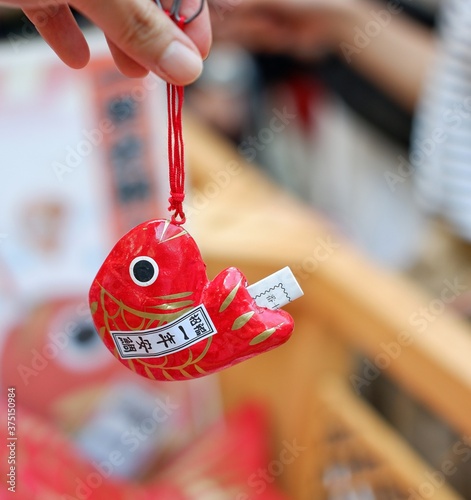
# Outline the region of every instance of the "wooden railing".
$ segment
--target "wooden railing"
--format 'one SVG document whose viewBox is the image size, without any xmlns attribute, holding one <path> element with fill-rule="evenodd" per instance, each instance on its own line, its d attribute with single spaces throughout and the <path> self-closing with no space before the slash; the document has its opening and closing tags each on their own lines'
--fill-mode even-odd
<svg viewBox="0 0 471 500">
<path fill-rule="evenodd" d="M 226 371 L 221 376 L 225 405 L 229 409 L 248 399 L 262 400 L 271 409 L 274 461 L 283 455 L 283 447 L 294 440 L 303 450 L 293 463 L 285 464 L 278 480 L 292 499 L 328 499 L 327 489 L 345 487 L 345 477 L 330 487 L 329 470 L 334 476 L 345 459 L 336 455 L 361 454 L 362 460 L 354 459 L 350 472 L 360 463 L 350 480 L 361 487 L 388 488 L 392 491 L 382 498 L 415 498 L 455 499 L 462 498 L 446 484 L 429 488 L 425 479 L 435 472 L 414 452 L 409 444 L 356 395 L 355 388 L 375 377 L 375 370 L 364 374 L 355 372 L 353 353 L 360 351 L 367 356 L 377 371 L 388 375 L 414 399 L 422 403 L 462 436 L 471 435 L 471 331 L 461 319 L 443 311 L 443 307 L 405 278 L 375 267 L 338 234 L 328 222 L 274 185 L 240 157 L 232 146 L 188 117 L 186 139 L 193 194 L 189 199 L 189 228 L 200 243 L 211 277 L 227 266 L 237 266 L 253 282 L 287 265 L 293 269 L 306 295 L 287 308 L 296 320 L 296 328 L 292 338 L 285 346 Z M 416 320 L 423 308 L 432 309 L 427 321 Z M 339 444 L 337 432 L 346 440 Z M 459 283 L 457 289 L 446 294 L 460 293 Z"/>
</svg>

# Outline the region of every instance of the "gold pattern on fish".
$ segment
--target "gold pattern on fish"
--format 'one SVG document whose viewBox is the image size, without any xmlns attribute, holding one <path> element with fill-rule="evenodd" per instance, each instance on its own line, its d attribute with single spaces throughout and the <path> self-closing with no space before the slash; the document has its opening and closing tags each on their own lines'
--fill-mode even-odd
<svg viewBox="0 0 471 500">
<path fill-rule="evenodd" d="M 120 330 L 118 326 L 111 328 L 111 323 L 116 324 L 115 319 L 119 316 L 121 319 L 131 331 L 140 331 L 142 323 L 137 327 L 130 327 L 127 322 L 124 316 L 125 312 L 149 321 L 146 329 L 150 329 L 153 323 L 157 323 L 156 327 L 170 322 L 192 309 L 194 301 L 189 300 L 176 303 L 170 303 L 159 306 L 168 310 L 172 309 L 172 305 L 178 304 L 181 306 L 189 305 L 176 313 L 153 313 L 140 311 L 125 305 L 123 302 L 118 300 L 102 287 L 100 298 L 100 304 L 103 311 L 106 328 L 109 332 L 115 329 Z M 186 362 L 179 366 L 172 367 L 166 366 L 168 361 L 168 356 L 164 356 L 162 364 L 158 365 L 148 363 L 140 359 L 129 360 L 128 364 L 133 371 L 137 371 L 132 363 L 136 362 L 142 365 L 148 377 L 156 380 L 149 369 L 160 369 L 167 380 L 172 381 L 176 380 L 168 372 L 178 370 L 185 378 L 194 378 L 184 369 L 192 365 L 198 373 L 205 374 L 206 372 L 197 365 L 206 355 L 211 345 L 212 337 L 209 337 L 205 347 L 200 355 L 194 361 L 192 349 L 189 350 L 188 358 Z M 105 306 L 105 298 L 110 298 L 118 307 L 118 312 L 114 315 L 110 315 Z M 159 299 L 176 299 L 188 297 L 194 292 L 180 292 L 182 293 L 159 297 Z M 118 352 L 115 347 L 114 354 L 118 358 Z"/>
</svg>

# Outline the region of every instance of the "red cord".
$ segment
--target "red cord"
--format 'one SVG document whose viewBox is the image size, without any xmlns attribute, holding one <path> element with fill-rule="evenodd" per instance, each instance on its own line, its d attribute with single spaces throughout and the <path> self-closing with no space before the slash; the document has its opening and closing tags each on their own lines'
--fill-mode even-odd
<svg viewBox="0 0 471 500">
<path fill-rule="evenodd" d="M 172 224 L 181 225 L 185 223 L 186 219 L 183 208 L 183 202 L 185 198 L 185 173 L 184 150 L 182 118 L 182 111 L 184 99 L 184 87 L 167 83 L 167 90 L 168 130 L 168 150 L 170 193 L 169 203 L 170 203 L 168 210 L 174 212 L 172 216 Z M 176 24 L 183 30 L 185 20 L 182 16 Z"/>
<path fill-rule="evenodd" d="M 184 145 L 183 140 L 182 117 L 182 109 L 184 98 L 184 87 L 171 84 L 167 84 L 168 129 L 168 146 L 169 176 L 170 186 L 169 211 L 173 211 L 172 222 L 178 225 L 185 224 L 186 218 L 183 209 L 183 203 L 185 196 L 184 188 L 185 183 Z"/>
</svg>

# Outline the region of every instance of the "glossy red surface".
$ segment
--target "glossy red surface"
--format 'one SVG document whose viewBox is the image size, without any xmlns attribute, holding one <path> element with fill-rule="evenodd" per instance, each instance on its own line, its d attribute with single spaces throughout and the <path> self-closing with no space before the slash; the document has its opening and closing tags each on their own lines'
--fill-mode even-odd
<svg viewBox="0 0 471 500">
<path fill-rule="evenodd" d="M 166 220 L 154 220 L 139 225 L 123 237 L 111 251 L 92 284 L 89 297 L 94 323 L 107 348 L 126 366 L 139 374 L 152 379 L 163 380 L 187 380 L 216 372 L 279 346 L 288 340 L 294 328 L 294 322 L 289 314 L 281 310 L 274 310 L 258 307 L 247 290 L 247 282 L 243 274 L 236 268 L 230 268 L 223 271 L 212 281 L 208 280 L 205 266 L 196 243 L 186 230 Z M 172 321 L 200 304 L 204 304 L 216 328 L 218 333 L 178 352 L 163 357 L 136 359 L 121 359 L 110 332 L 115 330 L 134 332 L 157 327 Z M 145 286 L 137 284 L 130 271 L 130 265 L 138 257 L 151 257 L 158 265 L 158 275 L 154 282 Z"/>
</svg>

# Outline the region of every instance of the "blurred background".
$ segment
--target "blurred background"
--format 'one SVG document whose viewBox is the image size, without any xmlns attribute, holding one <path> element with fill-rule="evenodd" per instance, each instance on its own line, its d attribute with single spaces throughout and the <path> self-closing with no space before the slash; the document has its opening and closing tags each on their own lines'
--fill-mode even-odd
<svg viewBox="0 0 471 500">
<path fill-rule="evenodd" d="M 290 344 L 220 375 L 182 383 L 151 382 L 123 368 L 102 345 L 90 317 L 87 300 L 88 286 L 115 241 L 137 223 L 167 214 L 165 86 L 154 77 L 130 81 L 117 72 L 94 28 L 77 15 L 91 43 L 94 60 L 80 73 L 64 67 L 53 55 L 21 12 L 0 8 L 0 144 L 3 180 L 0 184 L 0 376 L 4 406 L 9 388 L 15 388 L 18 417 L 18 492 L 26 499 L 84 498 L 229 499 L 297 499 L 368 500 L 471 498 L 471 477 L 467 409 L 471 409 L 470 336 L 467 320 L 471 306 L 468 290 L 468 249 L 419 207 L 409 162 L 416 110 L 333 48 L 321 17 L 314 40 L 289 32 L 289 15 L 303 3 L 286 1 L 288 17 L 265 10 L 264 3 L 247 18 L 241 2 L 211 2 L 215 43 L 201 78 L 186 91 L 186 136 L 189 155 L 188 227 L 203 247 L 210 277 L 225 266 L 237 265 L 251 281 L 290 263 L 306 295 L 290 308 L 297 326 Z M 440 1 L 372 1 L 370 13 L 394 12 L 433 37 Z M 242 167 L 234 180 L 225 173 L 230 160 Z M 0 467 L 7 474 L 8 448 Z"/>
</svg>

